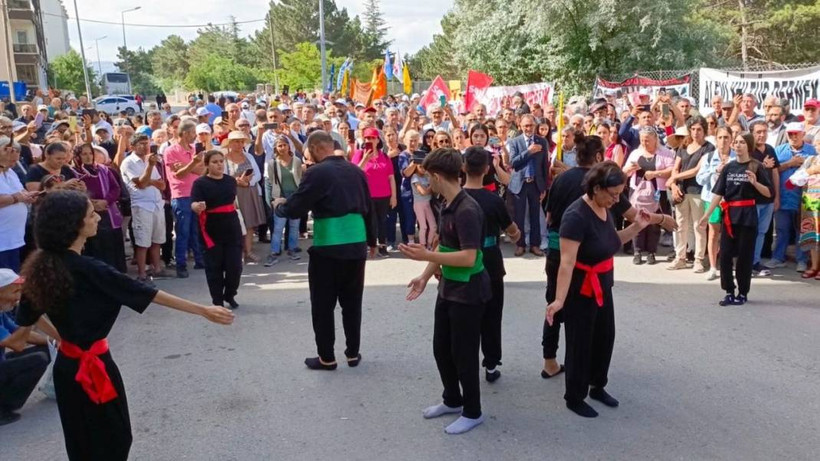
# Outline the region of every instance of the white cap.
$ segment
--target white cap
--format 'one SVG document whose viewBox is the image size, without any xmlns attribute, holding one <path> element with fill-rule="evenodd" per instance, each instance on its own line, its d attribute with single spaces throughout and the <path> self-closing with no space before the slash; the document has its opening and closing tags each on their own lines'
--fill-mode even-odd
<svg viewBox="0 0 820 461">
<path fill-rule="evenodd" d="M 249 104 L 246 100 L 245 102 L 242 102 L 241 107 L 243 109 L 247 109 L 249 108 Z"/>
<path fill-rule="evenodd" d="M 2 288 L 14 284 L 21 284 L 24 282 L 24 278 L 19 275 L 11 269 L 3 268 L 0 271 L 0 288 Z"/>
<path fill-rule="evenodd" d="M 196 126 L 195 130 L 197 135 L 201 134 L 202 133 L 207 133 L 211 135 L 212 131 L 210 127 L 207 123 L 201 123 Z"/>
<path fill-rule="evenodd" d="M 201 107 L 196 110 L 196 115 L 199 117 L 212 115 L 212 113 L 205 107 Z"/>
<path fill-rule="evenodd" d="M 38 112 L 44 110 L 48 111 L 48 106 L 43 104 L 39 105 L 38 104 L 37 110 Z"/>
<path fill-rule="evenodd" d="M 678 136 L 685 137 L 689 135 L 689 131 L 687 127 L 684 125 L 676 128 L 673 134 L 674 136 Z"/>
<path fill-rule="evenodd" d="M 420 95 L 418 93 L 414 93 L 411 97 L 411 99 L 420 99 Z"/>
<path fill-rule="evenodd" d="M 791 122 L 786 125 L 786 131 L 787 133 L 798 132 L 805 132 L 804 124 L 799 122 Z"/>
<path fill-rule="evenodd" d="M 291 110 L 291 108 L 286 104 L 282 103 L 277 106 L 277 109 L 281 111 Z"/>
</svg>

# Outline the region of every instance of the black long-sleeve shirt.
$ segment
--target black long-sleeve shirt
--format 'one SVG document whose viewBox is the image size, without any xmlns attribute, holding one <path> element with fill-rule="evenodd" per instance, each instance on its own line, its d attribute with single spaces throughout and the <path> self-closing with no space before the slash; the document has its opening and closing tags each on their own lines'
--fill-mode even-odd
<svg viewBox="0 0 820 461">
<path fill-rule="evenodd" d="M 327 257 L 341 259 L 367 259 L 367 246 L 376 247 L 375 215 L 371 201 L 366 177 L 363 171 L 340 156 L 330 156 L 305 171 L 297 191 L 287 199 L 286 203 L 276 207 L 275 212 L 278 216 L 296 219 L 311 211 L 315 220 L 326 218 L 334 218 L 356 213 L 363 215 L 366 231 L 366 242 L 362 242 L 323 246 L 313 246 L 308 252 Z"/>
</svg>

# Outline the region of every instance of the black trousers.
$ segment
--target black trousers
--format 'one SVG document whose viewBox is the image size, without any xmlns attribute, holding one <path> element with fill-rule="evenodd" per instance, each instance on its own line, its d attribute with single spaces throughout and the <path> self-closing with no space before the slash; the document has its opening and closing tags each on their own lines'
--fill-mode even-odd
<svg viewBox="0 0 820 461">
<path fill-rule="evenodd" d="M 319 357 L 325 362 L 335 362 L 335 325 L 334 312 L 337 302 L 341 307 L 343 327 L 346 341 L 345 357 L 354 359 L 359 354 L 361 325 L 362 301 L 366 259 L 346 260 L 324 257 L 311 251 L 308 267 L 310 296 L 313 328 Z"/>
<path fill-rule="evenodd" d="M 0 362 L 0 410 L 10 411 L 17 410 L 22 407 L 33 391 L 46 370 L 50 360 L 48 346 L 36 346 L 25 349 L 20 352 L 11 352 L 7 353 L 4 360 Z"/>
<path fill-rule="evenodd" d="M 489 369 L 494 369 L 497 365 L 501 365 L 502 348 L 501 343 L 502 317 L 504 301 L 504 283 L 503 278 L 495 279 L 491 279 L 492 298 L 486 303 L 481 325 L 481 349 L 483 356 L 482 366 Z"/>
<path fill-rule="evenodd" d="M 450 407 L 463 406 L 462 416 L 474 419 L 481 416 L 478 354 L 484 305 L 471 305 L 448 301 L 438 297 L 436 303 L 434 314 L 433 352 L 444 389 L 443 394 L 443 403 Z"/>
<path fill-rule="evenodd" d="M 543 328 L 542 339 L 543 359 L 556 359 L 559 344 L 561 324 L 563 321 L 563 310 L 555 314 L 553 325 L 549 325 L 545 318 Z M 557 284 L 558 272 L 560 264 L 560 253 L 556 250 L 549 249 L 547 253 L 545 272 L 547 276 L 546 299 L 547 305 L 556 299 Z"/>
<path fill-rule="evenodd" d="M 263 241 L 267 236 L 268 231 L 271 220 L 272 212 L 270 206 L 264 195 L 260 197 L 265 213 L 266 218 L 265 222 L 256 228 L 256 231 L 259 241 Z"/>
<path fill-rule="evenodd" d="M 376 225 L 378 230 L 378 243 L 381 245 L 387 245 L 387 216 L 390 209 L 389 204 L 390 199 L 389 198 L 373 198 L 372 202 L 374 206 L 375 212 Z M 392 230 L 395 234 L 395 229 Z"/>
<path fill-rule="evenodd" d="M 230 244 L 216 243 L 211 249 L 206 249 L 204 253 L 205 271 L 206 278 L 213 304 L 221 306 L 227 300 L 233 299 L 237 294 L 243 268 L 242 261 L 242 243 L 238 241 Z"/>
<path fill-rule="evenodd" d="M 166 239 L 164 244 L 161 245 L 161 258 L 167 267 L 171 262 L 174 254 L 174 241 L 173 237 L 174 223 L 174 217 L 173 210 L 170 203 L 166 203 L 164 207 Z M 181 264 L 178 260 L 176 264 Z M 133 236 L 131 236 L 132 241 L 133 243 Z M 183 265 L 186 261 L 182 261 Z"/>
<path fill-rule="evenodd" d="M 576 292 L 570 293 L 563 309 L 566 340 L 566 356 L 565 360 L 566 380 L 566 392 L 564 398 L 568 401 L 580 401 L 587 397 L 590 385 L 601 389 L 608 383 L 608 372 L 612 354 L 615 336 L 614 309 L 611 288 L 603 288 L 603 307 L 599 307 L 594 298 L 585 297 Z"/>
<path fill-rule="evenodd" d="M 757 235 L 756 227 L 739 226 L 735 225 L 731 226 L 735 238 L 729 237 L 724 224 L 721 231 L 720 242 L 720 266 L 721 288 L 728 292 L 734 292 L 737 288 L 738 294 L 747 295 L 750 289 L 755 243 Z M 737 287 L 733 278 L 733 258 L 737 258 L 734 264 L 734 277 L 737 281 Z"/>
<path fill-rule="evenodd" d="M 661 229 L 659 225 L 655 224 L 651 224 L 640 231 L 637 236 L 632 239 L 633 247 L 634 252 L 638 253 L 642 251 L 650 253 L 656 253 L 661 233 Z"/>
<path fill-rule="evenodd" d="M 530 219 L 530 246 L 538 248 L 541 243 L 541 235 L 540 204 L 540 193 L 535 182 L 523 183 L 520 193 L 515 195 L 515 221 L 521 231 L 521 235 L 517 243 L 517 247 L 525 247 L 525 236 L 524 227 L 526 212 L 529 211 Z"/>
</svg>

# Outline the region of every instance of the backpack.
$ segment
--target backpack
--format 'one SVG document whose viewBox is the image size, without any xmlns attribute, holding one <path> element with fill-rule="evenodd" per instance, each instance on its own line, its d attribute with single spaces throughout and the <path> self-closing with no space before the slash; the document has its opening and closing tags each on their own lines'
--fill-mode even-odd
<svg viewBox="0 0 820 461">
<path fill-rule="evenodd" d="M 657 189 L 656 180 L 646 180 L 641 176 L 636 178 L 637 183 L 635 188 L 630 195 L 630 204 L 638 210 L 642 210 L 651 213 L 657 212 L 660 208 L 657 196 Z"/>
</svg>

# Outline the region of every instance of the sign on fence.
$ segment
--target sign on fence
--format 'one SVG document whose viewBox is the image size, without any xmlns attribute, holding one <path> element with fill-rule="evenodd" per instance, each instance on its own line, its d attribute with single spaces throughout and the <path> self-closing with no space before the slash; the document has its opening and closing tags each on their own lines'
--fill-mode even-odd
<svg viewBox="0 0 820 461">
<path fill-rule="evenodd" d="M 600 98 L 604 97 L 609 93 L 613 93 L 619 90 L 625 95 L 643 90 L 649 90 L 651 97 L 654 99 L 661 88 L 668 90 L 676 90 L 680 96 L 689 97 L 691 94 L 690 88 L 691 76 L 688 74 L 681 77 L 664 80 L 658 80 L 637 76 L 618 82 L 611 82 L 598 77 L 593 92 L 593 98 Z"/>
<path fill-rule="evenodd" d="M 710 112 L 711 99 L 715 95 L 721 95 L 724 100 L 731 100 L 736 91 L 755 95 L 760 106 L 767 96 L 771 95 L 789 100 L 791 104 L 791 112 L 795 114 L 801 114 L 805 103 L 809 99 L 815 98 L 820 99 L 818 92 L 818 86 L 820 82 L 820 67 L 799 70 L 766 72 L 746 71 L 725 71 L 716 69 L 704 68 L 699 69 L 699 109 L 704 113 Z"/>
<path fill-rule="evenodd" d="M 511 96 L 518 92 L 521 92 L 525 101 L 531 106 L 535 103 L 539 104 L 543 107 L 551 102 L 553 88 L 552 83 L 542 82 L 532 84 L 513 86 L 496 86 L 487 88 L 481 95 L 477 95 L 477 100 L 486 105 L 487 110 L 487 114 L 495 114 L 502 109 L 502 102 L 505 97 Z"/>
</svg>

